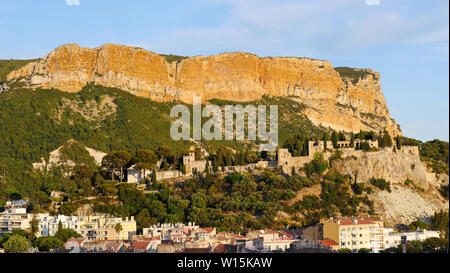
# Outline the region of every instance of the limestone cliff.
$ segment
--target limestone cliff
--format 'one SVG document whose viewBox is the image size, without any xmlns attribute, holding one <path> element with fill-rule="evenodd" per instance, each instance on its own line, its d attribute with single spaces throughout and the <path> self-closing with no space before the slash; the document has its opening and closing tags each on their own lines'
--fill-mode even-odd
<svg viewBox="0 0 450 273">
<path fill-rule="evenodd" d="M 339 172 L 344 174 L 348 174 L 354 177 L 356 173 L 358 183 L 368 183 L 371 178 L 383 178 L 391 183 L 392 192 L 382 191 L 376 191 L 374 195 L 370 195 L 370 199 L 374 201 L 377 214 L 384 216 L 387 221 L 392 224 L 405 223 L 407 224 L 417 219 L 427 219 L 436 212 L 442 210 L 447 210 L 449 205 L 448 201 L 443 198 L 438 190 L 443 185 L 448 185 L 450 177 L 446 174 L 438 174 L 432 173 L 420 159 L 419 154 L 418 147 L 412 147 L 406 146 L 398 151 L 386 148 L 376 152 L 348 151 L 343 152 L 343 158 L 333 162 L 333 168 Z M 408 178 L 410 182 L 404 183 Z"/>
<path fill-rule="evenodd" d="M 228 53 L 206 57 L 200 56 L 169 63 L 162 56 L 139 48 L 108 44 L 98 48 L 82 48 L 75 44 L 70 44 L 59 47 L 44 58 L 37 62 L 30 63 L 19 69 L 10 73 L 7 77 L 7 82 L 21 82 L 30 87 L 55 88 L 66 92 L 77 92 L 87 83 L 119 88 L 136 95 L 158 101 L 178 100 L 191 104 L 193 96 L 200 96 L 204 101 L 215 98 L 242 102 L 256 100 L 265 95 L 290 97 L 309 106 L 306 113 L 315 124 L 346 131 L 377 130 L 387 129 L 393 136 L 401 134 L 400 128 L 390 116 L 380 85 L 380 74 L 369 70 L 362 70 L 366 73 L 358 81 L 353 81 L 340 75 L 329 62 L 304 58 L 261 58 L 255 55 L 243 53 Z"/>
</svg>

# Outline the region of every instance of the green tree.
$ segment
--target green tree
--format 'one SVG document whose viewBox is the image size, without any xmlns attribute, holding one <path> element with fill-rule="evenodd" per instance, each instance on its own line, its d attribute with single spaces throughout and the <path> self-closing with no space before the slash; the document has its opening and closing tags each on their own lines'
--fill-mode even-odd
<svg viewBox="0 0 450 273">
<path fill-rule="evenodd" d="M 427 253 L 437 253 L 441 252 L 444 253 L 448 253 L 449 247 L 449 240 L 444 238 L 439 238 L 433 237 L 435 238 L 428 238 L 422 243 L 423 251 Z"/>
<path fill-rule="evenodd" d="M 34 245 L 41 251 L 47 252 L 54 249 L 63 249 L 64 247 L 64 242 L 55 236 L 56 237 L 50 236 L 46 236 L 44 237 L 40 237 L 35 240 Z"/>
<path fill-rule="evenodd" d="M 401 141 L 401 137 L 399 136 L 397 136 L 396 139 L 396 146 L 398 150 L 401 150 L 401 145 L 402 145 Z"/>
<path fill-rule="evenodd" d="M 58 227 L 58 231 L 55 233 L 54 237 L 58 239 L 64 243 L 68 241 L 69 239 L 74 238 L 81 238 L 82 236 L 76 231 L 72 229 L 67 229 L 63 228 L 59 229 Z"/>
<path fill-rule="evenodd" d="M 433 230 L 437 230 L 445 233 L 445 237 L 448 238 L 449 236 L 449 212 L 439 211 L 441 212 L 435 212 L 435 214 L 431 217 L 430 222 L 430 228 Z"/>
<path fill-rule="evenodd" d="M 64 202 L 60 207 L 59 210 L 60 214 L 69 216 L 74 214 L 77 209 L 78 209 L 78 205 L 75 203 Z"/>
<path fill-rule="evenodd" d="M 146 170 L 150 170 L 154 168 L 155 164 L 158 162 L 158 158 L 156 154 L 151 150 L 141 150 L 137 151 L 133 159 L 135 164 L 136 164 L 136 169 L 139 170 L 143 171 L 144 178 L 146 178 Z"/>
<path fill-rule="evenodd" d="M 429 229 L 429 225 L 425 222 L 421 220 L 417 220 L 412 222 L 408 225 L 409 230 L 416 231 L 417 229 L 421 229 L 421 230 L 425 229 Z"/>
<path fill-rule="evenodd" d="M 151 183 L 153 184 L 157 183 L 157 179 L 156 170 L 154 169 L 152 170 Z"/>
<path fill-rule="evenodd" d="M 366 141 L 364 141 L 360 143 L 360 149 L 367 152 L 371 150 L 370 144 Z"/>
<path fill-rule="evenodd" d="M 151 226 L 152 224 L 156 224 L 158 220 L 152 217 L 147 209 L 142 209 L 136 216 L 136 221 L 138 228 L 139 229 L 140 229 Z"/>
<path fill-rule="evenodd" d="M 26 251 L 31 248 L 31 244 L 29 240 L 27 240 L 24 236 L 18 235 L 13 235 L 4 243 L 3 247 L 6 253 L 21 253 Z"/>
<path fill-rule="evenodd" d="M 336 132 L 337 131 L 333 131 L 331 136 L 331 140 L 333 144 L 334 149 L 336 149 L 338 145 L 338 136 Z"/>
<path fill-rule="evenodd" d="M 117 223 L 114 227 L 114 229 L 116 233 L 117 240 L 119 240 L 120 233 L 122 232 L 123 228 L 121 224 L 122 223 Z"/>
<path fill-rule="evenodd" d="M 355 137 L 352 131 L 350 139 L 350 147 L 354 147 L 354 143 Z"/>
<path fill-rule="evenodd" d="M 362 248 L 358 250 L 358 253 L 369 253 L 373 250 L 366 248 Z"/>
<path fill-rule="evenodd" d="M 324 142 L 324 148 L 326 151 L 328 147 L 327 146 L 327 142 L 329 139 L 328 134 L 326 133 L 324 133 L 322 137 L 322 141 Z"/>
<path fill-rule="evenodd" d="M 105 156 L 102 160 L 102 166 L 111 173 L 111 179 L 114 180 L 114 174 L 118 169 L 120 173 L 120 182 L 122 182 L 123 178 L 123 168 L 129 163 L 131 159 L 131 155 L 128 152 L 124 151 L 113 151 Z"/>
<path fill-rule="evenodd" d="M 393 143 L 392 141 L 392 137 L 390 136 L 389 132 L 385 130 L 381 136 L 380 136 L 378 140 L 379 140 L 379 146 L 383 148 L 384 147 L 392 147 Z"/>
<path fill-rule="evenodd" d="M 181 170 L 180 170 L 183 174 L 184 175 L 187 173 L 186 168 L 186 167 L 182 162 L 181 165 Z"/>
<path fill-rule="evenodd" d="M 37 215 L 33 215 L 33 217 L 31 221 L 30 222 L 30 230 L 32 235 L 36 236 L 36 235 L 39 230 L 38 224 L 39 224 L 38 220 L 36 216 Z"/>
</svg>

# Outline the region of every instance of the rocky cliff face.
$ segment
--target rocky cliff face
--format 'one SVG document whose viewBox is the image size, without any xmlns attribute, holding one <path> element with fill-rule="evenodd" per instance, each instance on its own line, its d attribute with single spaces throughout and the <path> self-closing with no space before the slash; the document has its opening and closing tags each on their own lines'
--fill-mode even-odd
<svg viewBox="0 0 450 273">
<path fill-rule="evenodd" d="M 341 76 L 329 62 L 304 58 L 260 58 L 252 54 L 238 53 L 229 53 L 206 57 L 193 57 L 169 64 L 163 56 L 138 48 L 109 44 L 96 48 L 82 48 L 74 44 L 59 47 L 42 60 L 31 63 L 9 74 L 7 78 L 8 82 L 21 82 L 30 87 L 55 88 L 66 92 L 77 92 L 87 83 L 119 88 L 139 96 L 159 101 L 179 100 L 186 103 L 192 103 L 193 96 L 200 96 L 203 101 L 215 98 L 242 102 L 256 100 L 265 95 L 289 97 L 308 105 L 307 114 L 315 124 L 340 130 L 350 131 L 387 129 L 393 136 L 401 134 L 399 127 L 390 116 L 380 85 L 380 75 L 370 70 L 364 70 L 365 75 L 356 82 Z"/>
<path fill-rule="evenodd" d="M 448 175 L 443 174 L 439 175 L 432 173 L 420 159 L 418 147 L 414 146 L 405 146 L 400 150 L 395 150 L 391 148 L 385 148 L 375 152 L 365 152 L 359 151 L 347 152 L 343 152 L 343 158 L 333 162 L 333 168 L 341 173 L 353 176 L 357 173 L 357 178 L 358 182 L 366 183 L 372 178 L 382 178 L 394 184 L 404 184 L 406 179 L 410 179 L 418 186 L 428 191 L 437 189 L 443 184 L 448 184 L 449 180 Z"/>
<path fill-rule="evenodd" d="M 365 153 L 360 151 L 353 153 L 343 153 L 343 158 L 333 162 L 333 169 L 341 173 L 351 175 L 353 178 L 356 172 L 358 183 L 369 183 L 370 178 L 383 178 L 391 183 L 392 192 L 382 191 L 376 191 L 374 195 L 370 195 L 371 200 L 375 201 L 375 209 L 378 215 L 384 216 L 386 221 L 391 224 L 396 224 L 400 223 L 407 224 L 417 219 L 426 219 L 432 216 L 435 212 L 448 209 L 449 202 L 442 197 L 438 190 L 443 185 L 448 185 L 449 181 L 449 176 L 445 174 L 439 174 L 432 173 L 420 159 L 417 147 L 412 147 L 404 146 L 399 152 L 392 149 L 383 149 L 377 152 L 371 152 Z M 404 183 L 408 179 L 413 182 Z"/>
</svg>

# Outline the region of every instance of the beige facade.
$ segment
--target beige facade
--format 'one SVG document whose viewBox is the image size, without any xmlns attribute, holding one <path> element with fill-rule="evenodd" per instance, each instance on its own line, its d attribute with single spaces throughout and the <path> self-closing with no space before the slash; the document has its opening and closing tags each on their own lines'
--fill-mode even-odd
<svg viewBox="0 0 450 273">
<path fill-rule="evenodd" d="M 373 250 L 377 252 L 383 248 L 383 232 L 384 224 L 382 220 L 374 218 L 353 217 L 351 218 L 340 218 L 324 220 L 321 220 L 320 224 L 323 228 L 323 239 L 331 239 L 338 243 L 340 248 L 346 248 L 352 250 L 358 250 L 364 248 Z"/>
<path fill-rule="evenodd" d="M 96 215 L 92 216 L 85 216 L 79 217 L 78 223 L 79 227 L 79 231 L 82 236 L 85 237 L 96 240 L 128 240 L 132 238 L 132 236 L 136 234 L 136 223 L 133 216 L 129 219 L 122 220 L 121 218 L 111 217 L 104 215 Z M 122 228 L 121 232 L 116 232 L 115 228 L 119 223 Z"/>
<path fill-rule="evenodd" d="M 8 208 L 4 212 L 0 214 L 0 234 L 6 233 L 10 233 L 15 229 L 20 229 L 24 230 L 30 228 L 30 222 L 32 219 L 31 215 L 27 213 L 25 208 Z"/>
</svg>

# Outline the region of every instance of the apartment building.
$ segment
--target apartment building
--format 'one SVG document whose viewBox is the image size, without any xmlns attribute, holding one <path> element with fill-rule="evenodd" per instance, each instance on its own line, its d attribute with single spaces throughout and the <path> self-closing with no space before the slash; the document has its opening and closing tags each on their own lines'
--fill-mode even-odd
<svg viewBox="0 0 450 273">
<path fill-rule="evenodd" d="M 325 220 L 323 218 L 320 222 L 323 232 L 323 239 L 331 239 L 338 243 L 340 248 L 345 248 L 356 251 L 363 248 L 371 249 L 375 252 L 378 252 L 384 248 L 383 244 L 384 224 L 382 219 L 361 217 L 342 217 L 340 218 L 333 218 Z"/>
<path fill-rule="evenodd" d="M 25 230 L 30 228 L 30 222 L 32 218 L 30 216 L 26 211 L 26 208 L 16 207 L 7 207 L 5 211 L 0 214 L 0 234 L 11 233 L 15 229 L 20 229 Z"/>
<path fill-rule="evenodd" d="M 94 215 L 92 216 L 82 216 L 78 217 L 78 232 L 84 237 L 94 240 L 130 240 L 132 236 L 136 235 L 136 222 L 133 215 L 129 220 L 128 216 L 125 220 L 119 217 L 112 217 L 105 215 Z M 118 224 L 120 224 L 121 230 L 117 232 L 116 228 Z"/>
<path fill-rule="evenodd" d="M 292 235 L 284 231 L 279 231 L 268 229 L 263 230 L 259 230 L 248 232 L 247 236 L 255 241 L 254 244 L 259 244 L 262 251 L 285 251 L 290 248 L 291 244 L 300 240 L 294 239 L 293 235 Z"/>
<path fill-rule="evenodd" d="M 178 241 L 180 237 L 184 239 L 194 231 L 200 228 L 195 223 L 189 222 L 187 225 L 182 223 L 167 223 L 154 225 L 148 228 L 143 228 L 143 235 L 148 238 L 155 237 L 161 237 L 161 240 L 169 240 Z"/>
<path fill-rule="evenodd" d="M 38 236 L 53 236 L 58 230 L 60 222 L 62 224 L 63 228 L 72 229 L 76 231 L 84 237 L 94 240 L 129 240 L 132 236 L 136 234 L 136 224 L 134 217 L 123 219 L 119 217 L 114 217 L 101 214 L 103 215 L 81 216 L 66 216 L 62 215 L 54 216 L 47 216 L 49 215 L 39 217 L 39 232 Z M 121 231 L 117 234 L 116 227 L 119 223 L 121 227 Z"/>
<path fill-rule="evenodd" d="M 48 216 L 40 217 L 39 222 L 38 229 L 39 227 L 39 232 L 38 236 L 54 236 L 56 232 L 57 232 L 59 227 L 59 225 L 60 221 L 63 227 L 63 228 L 76 230 L 77 232 L 79 229 L 79 218 L 76 216 L 66 216 L 62 215 L 54 216 L 50 216 L 46 215 Z"/>
<path fill-rule="evenodd" d="M 402 235 L 407 237 L 407 241 L 423 241 L 429 238 L 438 237 L 439 239 L 440 235 L 441 235 L 439 231 L 431 231 L 423 229 L 424 230 L 418 230 L 414 232 L 401 232 L 403 233 L 396 232 L 391 228 L 384 228 L 384 233 L 383 237 L 384 243 L 384 249 L 390 248 L 392 247 L 396 247 L 401 244 L 401 239 Z"/>
</svg>

